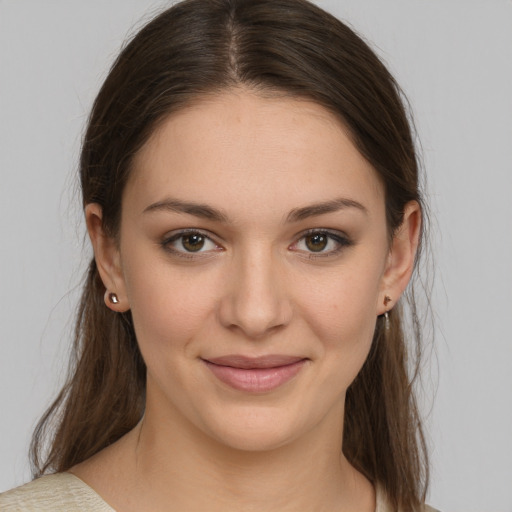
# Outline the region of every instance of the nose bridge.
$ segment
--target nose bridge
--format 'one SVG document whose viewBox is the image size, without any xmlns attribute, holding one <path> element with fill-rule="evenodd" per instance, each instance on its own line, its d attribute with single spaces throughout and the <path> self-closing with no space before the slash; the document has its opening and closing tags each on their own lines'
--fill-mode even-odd
<svg viewBox="0 0 512 512">
<path fill-rule="evenodd" d="M 230 285 L 222 307 L 222 322 L 229 327 L 238 327 L 248 336 L 252 338 L 258 338 L 280 326 L 287 325 L 291 315 L 291 309 L 282 273 L 282 269 L 272 248 L 262 243 L 240 251 L 234 258 L 230 275 Z"/>
</svg>

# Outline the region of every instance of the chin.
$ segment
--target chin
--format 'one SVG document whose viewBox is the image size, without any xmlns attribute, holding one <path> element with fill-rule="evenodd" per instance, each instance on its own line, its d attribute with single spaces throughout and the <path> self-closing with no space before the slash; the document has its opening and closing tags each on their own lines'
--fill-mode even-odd
<svg viewBox="0 0 512 512">
<path fill-rule="evenodd" d="M 289 416 L 289 411 L 282 408 L 265 406 L 259 407 L 253 405 L 241 408 L 234 412 L 228 413 L 216 418 L 216 421 L 211 421 L 215 418 L 210 417 L 207 425 L 202 429 L 207 435 L 226 447 L 236 450 L 251 452 L 265 452 L 277 449 L 291 443 L 305 433 L 309 429 L 296 419 Z"/>
</svg>

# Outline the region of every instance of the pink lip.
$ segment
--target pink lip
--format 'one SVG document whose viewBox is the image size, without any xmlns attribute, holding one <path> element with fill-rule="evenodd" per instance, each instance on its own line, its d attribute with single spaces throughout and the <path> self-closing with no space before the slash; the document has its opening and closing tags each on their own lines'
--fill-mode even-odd
<svg viewBox="0 0 512 512">
<path fill-rule="evenodd" d="M 292 379 L 302 368 L 306 360 L 305 358 L 280 355 L 272 355 L 254 358 L 238 355 L 231 355 L 203 360 L 207 366 L 219 380 L 235 389 L 247 392 L 260 393 L 272 391 Z"/>
</svg>

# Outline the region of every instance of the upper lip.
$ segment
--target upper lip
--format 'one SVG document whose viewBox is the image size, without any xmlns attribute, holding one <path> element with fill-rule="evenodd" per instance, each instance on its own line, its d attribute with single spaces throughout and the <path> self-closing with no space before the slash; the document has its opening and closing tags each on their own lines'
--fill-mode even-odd
<svg viewBox="0 0 512 512">
<path fill-rule="evenodd" d="M 305 357 L 284 355 L 276 355 L 272 354 L 258 357 L 251 357 L 240 355 L 228 355 L 219 357 L 203 359 L 206 361 L 217 365 L 243 369 L 251 369 L 272 368 L 290 365 L 306 359 Z"/>
</svg>

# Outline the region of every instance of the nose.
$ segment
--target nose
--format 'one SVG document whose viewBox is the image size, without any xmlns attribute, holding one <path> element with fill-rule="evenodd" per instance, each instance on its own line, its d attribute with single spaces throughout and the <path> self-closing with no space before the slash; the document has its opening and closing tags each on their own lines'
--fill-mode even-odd
<svg viewBox="0 0 512 512">
<path fill-rule="evenodd" d="M 246 337 L 253 339 L 260 339 L 272 332 L 284 327 L 290 322 L 292 315 L 292 309 L 284 280 L 283 273 L 270 251 L 264 249 L 256 250 L 252 249 L 249 254 L 242 254 L 231 263 L 226 291 L 221 301 L 219 312 L 220 320 L 223 326 L 232 330 L 241 330 Z"/>
</svg>

